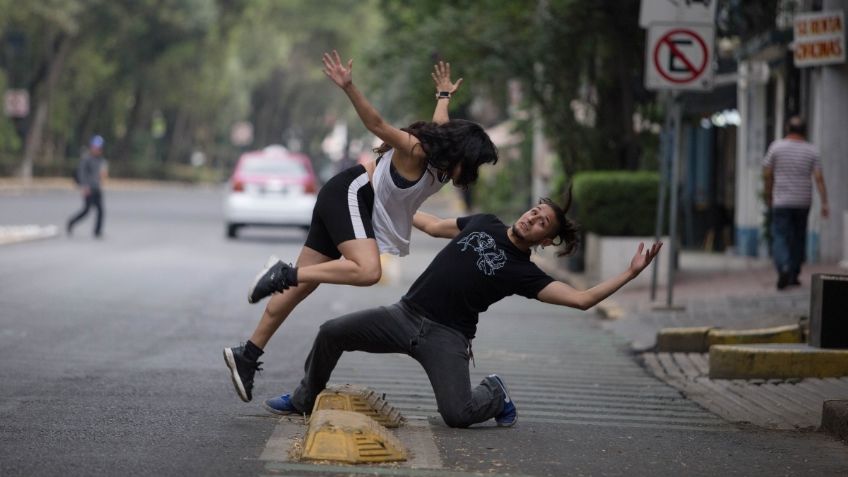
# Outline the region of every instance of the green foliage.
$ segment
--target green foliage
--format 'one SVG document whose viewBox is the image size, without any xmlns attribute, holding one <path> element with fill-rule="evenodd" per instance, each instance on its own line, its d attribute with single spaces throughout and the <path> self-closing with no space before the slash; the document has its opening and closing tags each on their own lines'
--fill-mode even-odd
<svg viewBox="0 0 848 477">
<path fill-rule="evenodd" d="M 479 210 L 497 215 L 507 220 L 518 217 L 526 211 L 537 198 L 531 197 L 532 142 L 524 141 L 519 145 L 499 150 L 499 162 L 494 166 L 486 166 L 480 169 L 480 177 L 477 183 L 473 185 L 474 202 Z M 518 133 L 529 134 L 531 124 L 526 121 L 517 123 Z"/>
<path fill-rule="evenodd" d="M 749 2 L 729 0 L 723 0 L 718 3 L 717 26 L 718 34 L 724 36 L 739 36 L 742 40 L 747 40 L 765 32 L 775 30 L 775 20 L 779 13 L 785 13 L 799 11 L 802 3 L 800 0 L 761 0 L 754 2 Z"/>
<path fill-rule="evenodd" d="M 522 1 L 477 0 L 447 3 L 438 1 L 396 2 L 385 0 L 381 3 L 386 19 L 386 32 L 393 40 L 381 43 L 374 51 L 375 65 L 389 80 L 390 103 L 404 106 L 416 105 L 415 111 L 420 118 L 432 107 L 419 92 L 427 86 L 428 77 L 420 75 L 440 58 L 449 60 L 458 76 L 463 76 L 466 82 L 457 98 L 458 115 L 474 112 L 475 119 L 485 124 L 503 120 L 510 109 L 515 107 L 507 90 L 509 80 L 518 80 L 524 92 L 520 107 L 539 107 L 547 134 L 566 174 L 593 168 L 638 169 L 643 140 L 633 131 L 632 116 L 641 106 L 653 102 L 653 96 L 641 87 L 644 32 L 638 25 L 639 0 L 604 0 L 588 2 L 576 0 Z M 573 109 L 581 105 L 595 120 L 577 120 Z M 480 111 L 480 98 L 485 98 L 493 111 Z"/>
<path fill-rule="evenodd" d="M 594 171 L 578 173 L 574 178 L 573 187 L 573 197 L 577 220 L 585 231 L 602 235 L 617 236 L 645 236 L 655 234 L 655 225 L 659 177 L 657 173 L 644 171 L 635 172 L 627 171 Z"/>
<path fill-rule="evenodd" d="M 43 125 L 34 125 L 31 114 L 18 129 L 0 118 L 0 151 L 4 173 L 11 158 L 22 157 L 25 132 L 39 126 L 42 140 L 33 165 L 36 173 L 53 173 L 75 162 L 87 138 L 95 132 L 107 137 L 105 152 L 115 166 L 115 174 L 186 179 L 184 168 L 193 151 L 203 151 L 216 167 L 227 167 L 238 152 L 229 143 L 229 130 L 236 121 L 251 120 L 254 124 L 255 148 L 297 138 L 307 154 L 319 159 L 321 139 L 330 127 L 328 116 L 353 113 L 345 97 L 321 74 L 321 53 L 334 48 L 358 59 L 363 44 L 376 41 L 377 34 L 362 36 L 362 31 L 378 31 L 381 18 L 374 1 L 332 0 L 318 3 L 302 0 L 48 0 L 33 2 L 0 1 L 0 57 L 0 77 L 29 90 L 32 110 L 49 101 L 49 116 Z M 61 62 L 56 61 L 60 47 L 67 50 Z"/>
<path fill-rule="evenodd" d="M 504 166 L 485 177 L 481 177 L 473 186 L 474 202 L 480 211 L 497 215 L 505 220 L 509 218 L 517 218 L 528 209 L 532 199 L 530 195 L 531 188 L 530 179 L 530 162 L 525 160 L 508 161 Z"/>
</svg>

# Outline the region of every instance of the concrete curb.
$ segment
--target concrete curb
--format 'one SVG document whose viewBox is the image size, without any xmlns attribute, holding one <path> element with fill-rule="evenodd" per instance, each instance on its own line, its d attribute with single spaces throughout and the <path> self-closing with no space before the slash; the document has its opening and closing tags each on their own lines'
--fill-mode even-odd
<svg viewBox="0 0 848 477">
<path fill-rule="evenodd" d="M 48 225 L 44 226 L 36 225 L 15 225 L 11 226 L 0 226 L 0 246 L 10 244 L 56 237 L 59 233 L 58 227 L 54 225 Z"/>
<path fill-rule="evenodd" d="M 848 376 L 848 349 L 827 349 L 817 348 L 804 344 L 755 344 L 751 345 L 716 345 L 711 347 L 709 353 L 709 378 L 714 379 L 781 379 L 814 377 L 818 378 Z"/>
<path fill-rule="evenodd" d="M 77 190 L 78 186 L 70 178 L 56 177 L 49 177 L 33 178 L 29 183 L 19 178 L 0 177 L 0 194 L 21 194 L 49 190 Z M 196 184 L 184 182 L 137 179 L 109 178 L 103 185 L 103 190 L 144 190 L 173 187 L 180 188 L 184 187 L 215 188 L 223 186 L 217 183 L 200 183 Z"/>
<path fill-rule="evenodd" d="M 664 352 L 690 352 L 705 353 L 709 351 L 711 346 L 720 345 L 779 343 L 801 343 L 805 341 L 804 331 L 801 325 L 787 325 L 777 327 L 742 330 L 731 330 L 712 327 L 697 327 L 663 328 L 657 334 L 657 351 Z"/>
<path fill-rule="evenodd" d="M 657 332 L 656 343 L 656 350 L 660 352 L 684 352 L 701 353 L 706 352 L 709 348 L 707 341 L 707 335 L 714 328 L 710 327 L 678 327 L 673 328 L 664 328 Z"/>
<path fill-rule="evenodd" d="M 819 431 L 829 434 L 848 443 L 848 400 L 828 400 L 823 403 L 821 424 Z"/>
</svg>

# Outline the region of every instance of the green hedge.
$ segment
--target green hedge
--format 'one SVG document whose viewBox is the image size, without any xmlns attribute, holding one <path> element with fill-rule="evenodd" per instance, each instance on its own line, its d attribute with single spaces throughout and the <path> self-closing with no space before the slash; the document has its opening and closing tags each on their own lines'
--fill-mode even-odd
<svg viewBox="0 0 848 477">
<path fill-rule="evenodd" d="M 609 236 L 649 236 L 655 233 L 656 210 L 658 194 L 659 173 L 644 171 L 593 171 L 575 174 L 573 181 L 573 198 L 576 217 L 584 231 Z"/>
</svg>

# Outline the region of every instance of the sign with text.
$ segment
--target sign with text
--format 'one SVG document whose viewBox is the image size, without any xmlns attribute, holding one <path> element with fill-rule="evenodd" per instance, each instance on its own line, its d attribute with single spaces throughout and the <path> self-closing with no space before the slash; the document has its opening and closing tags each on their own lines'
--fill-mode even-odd
<svg viewBox="0 0 848 477">
<path fill-rule="evenodd" d="M 651 89 L 704 90 L 711 89 L 713 76 L 713 51 L 714 29 L 711 25 L 653 24 L 649 28 L 646 52 L 645 87 Z"/>
<path fill-rule="evenodd" d="M 647 28 L 654 23 L 680 23 L 713 25 L 717 6 L 718 0 L 641 0 L 639 24 L 642 28 Z"/>
<path fill-rule="evenodd" d="M 794 34 L 793 51 L 794 63 L 796 67 L 806 67 L 845 63 L 845 32 L 843 12 L 838 10 L 833 12 L 820 12 L 796 15 L 794 19 Z"/>
<path fill-rule="evenodd" d="M 27 90 L 23 89 L 8 89 L 4 94 L 3 102 L 4 104 L 4 111 L 7 117 L 16 118 L 23 118 L 29 115 L 29 94 Z"/>
</svg>

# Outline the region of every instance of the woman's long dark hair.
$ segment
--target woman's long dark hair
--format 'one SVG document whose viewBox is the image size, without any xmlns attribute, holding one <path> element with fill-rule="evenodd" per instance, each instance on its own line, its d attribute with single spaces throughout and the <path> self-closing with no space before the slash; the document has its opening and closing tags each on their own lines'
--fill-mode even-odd
<svg viewBox="0 0 848 477">
<path fill-rule="evenodd" d="M 485 163 L 495 164 L 498 159 L 497 149 L 481 126 L 471 121 L 455 119 L 442 124 L 419 121 L 401 129 L 417 138 L 427 158 L 428 164 L 442 173 L 450 175 L 457 164 L 461 164 L 461 172 L 454 184 L 464 187 L 476 181 L 479 167 Z M 373 151 L 379 154 L 386 152 L 392 147 L 384 143 Z"/>
</svg>

